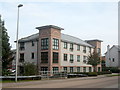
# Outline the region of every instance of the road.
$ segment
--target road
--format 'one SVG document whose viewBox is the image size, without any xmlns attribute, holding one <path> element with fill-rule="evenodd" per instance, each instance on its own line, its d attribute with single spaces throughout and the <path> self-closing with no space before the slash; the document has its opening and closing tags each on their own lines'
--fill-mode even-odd
<svg viewBox="0 0 120 90">
<path fill-rule="evenodd" d="M 36 81 L 28 82 L 14 83 L 13 82 L 11 86 L 9 83 L 7 86 L 7 84 L 3 84 L 3 88 L 118 88 L 118 76 L 113 76 L 115 77 L 110 77 L 94 78 L 84 78 L 86 77 L 82 78 L 77 78 L 67 79 L 51 80 Z"/>
</svg>

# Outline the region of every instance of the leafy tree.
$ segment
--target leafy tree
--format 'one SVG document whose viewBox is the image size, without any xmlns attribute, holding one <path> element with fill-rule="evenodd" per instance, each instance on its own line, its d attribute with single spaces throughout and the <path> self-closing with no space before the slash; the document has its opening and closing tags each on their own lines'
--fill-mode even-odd
<svg viewBox="0 0 120 90">
<path fill-rule="evenodd" d="M 88 56 L 88 62 L 87 63 L 93 66 L 94 72 L 97 72 L 97 65 L 100 64 L 100 58 L 98 53 L 94 52 Z"/>
<path fill-rule="evenodd" d="M 1 52 L 2 56 L 2 59 L 1 57 L 2 61 L 2 75 L 5 76 L 3 75 L 8 75 L 9 73 L 8 67 L 9 68 L 12 61 L 13 60 L 12 53 L 9 41 L 9 37 L 7 31 L 7 30 L 4 26 L 4 21 L 1 20 L 1 14 L 0 16 L 0 28 L 1 36 L 1 40 L 2 44 L 1 42 L 2 48 L 1 46 L 2 52 L 1 50 L 2 54 Z"/>
<path fill-rule="evenodd" d="M 32 75 L 36 75 L 37 73 L 37 69 L 36 65 L 32 64 L 34 63 L 27 63 L 29 62 L 26 63 L 23 65 L 24 69 L 23 75 L 28 76 Z"/>
</svg>

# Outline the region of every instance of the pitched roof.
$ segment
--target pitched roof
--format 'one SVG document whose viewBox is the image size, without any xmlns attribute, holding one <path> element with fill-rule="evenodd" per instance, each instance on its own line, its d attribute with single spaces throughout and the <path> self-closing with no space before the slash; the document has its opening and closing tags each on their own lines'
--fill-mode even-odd
<svg viewBox="0 0 120 90">
<path fill-rule="evenodd" d="M 72 43 L 79 44 L 85 46 L 93 47 L 93 46 L 82 40 L 76 37 L 69 35 L 65 34 L 61 34 L 61 37 L 62 41 L 71 42 Z"/>
<path fill-rule="evenodd" d="M 113 45 L 109 50 L 109 51 L 114 47 L 119 50 L 117 51 L 120 51 L 120 45 Z M 106 55 L 108 51 L 106 51 L 105 53 Z"/>
<path fill-rule="evenodd" d="M 119 51 L 120 51 L 120 45 L 114 45 Z"/>
<path fill-rule="evenodd" d="M 82 40 L 76 37 L 69 35 L 65 34 L 61 34 L 61 40 L 64 41 L 72 43 L 79 44 L 84 46 L 93 47 L 93 46 Z M 34 34 L 24 38 L 19 39 L 19 42 L 28 42 L 33 40 L 37 40 L 39 37 L 39 33 L 35 34 Z"/>
<path fill-rule="evenodd" d="M 39 33 L 37 33 L 32 35 L 19 39 L 19 42 L 27 42 L 33 40 L 37 40 L 39 37 Z"/>
</svg>

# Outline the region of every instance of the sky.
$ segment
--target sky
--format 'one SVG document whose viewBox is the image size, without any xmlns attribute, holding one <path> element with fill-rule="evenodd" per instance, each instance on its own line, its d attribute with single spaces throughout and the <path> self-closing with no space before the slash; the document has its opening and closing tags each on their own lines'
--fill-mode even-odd
<svg viewBox="0 0 120 90">
<path fill-rule="evenodd" d="M 102 44 L 102 54 L 103 56 L 107 49 L 107 45 L 111 45 L 110 46 L 119 44 L 118 43 L 118 2 L 113 2 L 107 0 L 106 2 L 101 2 L 100 0 L 96 2 L 94 1 L 90 2 L 85 0 L 87 2 L 77 1 L 79 0 L 72 1 L 62 0 L 61 2 L 53 0 L 48 1 L 48 0 L 42 1 L 44 0 L 39 1 L 35 0 L 30 0 L 29 2 L 24 0 L 20 0 L 23 2 L 20 2 L 13 0 L 13 2 L 11 1 L 5 0 L 0 2 L 0 13 L 2 16 L 2 20 L 6 21 L 5 22 L 5 26 L 7 29 L 8 34 L 10 38 L 10 43 L 12 47 L 12 49 L 16 48 L 16 44 L 13 42 L 16 40 L 17 22 L 17 5 L 21 3 L 22 5 L 23 3 L 23 7 L 20 8 L 19 30 L 19 39 L 33 34 L 38 33 L 38 30 L 34 28 L 41 26 L 48 25 L 55 25 L 64 28 L 64 29 L 62 32 L 62 33 L 70 35 L 75 36 L 83 40 L 85 40 L 98 39 L 103 41 Z"/>
</svg>

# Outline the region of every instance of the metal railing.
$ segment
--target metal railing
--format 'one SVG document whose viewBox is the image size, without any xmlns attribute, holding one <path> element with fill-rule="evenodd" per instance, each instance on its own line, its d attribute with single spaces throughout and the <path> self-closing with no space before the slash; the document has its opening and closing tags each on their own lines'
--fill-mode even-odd
<svg viewBox="0 0 120 90">
<path fill-rule="evenodd" d="M 39 75 L 41 75 L 41 79 L 46 79 L 59 78 L 66 78 L 67 76 L 67 72 L 63 72 L 55 71 L 41 71 L 40 70 Z"/>
</svg>

